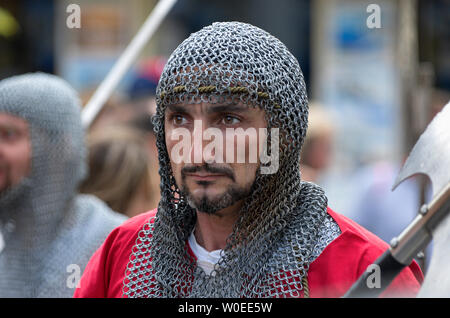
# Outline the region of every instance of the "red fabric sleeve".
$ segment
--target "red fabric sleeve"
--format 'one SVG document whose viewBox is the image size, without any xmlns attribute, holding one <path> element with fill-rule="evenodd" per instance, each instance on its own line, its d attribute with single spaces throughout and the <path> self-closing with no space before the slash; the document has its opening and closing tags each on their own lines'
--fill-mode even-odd
<svg viewBox="0 0 450 318">
<path fill-rule="evenodd" d="M 308 280 L 311 297 L 342 297 L 352 285 L 368 267 L 371 264 L 390 246 L 386 243 L 371 233 L 347 218 L 334 212 L 330 209 L 329 213 L 335 220 L 341 228 L 342 234 L 327 246 L 322 253 L 310 266 L 308 273 Z M 380 297 L 414 297 L 418 292 L 423 281 L 423 275 L 417 263 L 414 260 L 411 265 L 403 270 Z"/>
</svg>

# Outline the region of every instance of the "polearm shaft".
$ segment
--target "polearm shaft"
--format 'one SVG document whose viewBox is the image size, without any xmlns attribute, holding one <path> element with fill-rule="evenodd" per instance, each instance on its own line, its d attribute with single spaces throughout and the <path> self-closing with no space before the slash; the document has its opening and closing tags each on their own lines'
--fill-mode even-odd
<svg viewBox="0 0 450 318">
<path fill-rule="evenodd" d="M 160 0 L 147 18 L 143 25 L 122 54 L 93 95 L 82 111 L 82 121 L 85 128 L 88 128 L 92 123 L 109 97 L 133 62 L 159 26 L 177 0 Z"/>
</svg>

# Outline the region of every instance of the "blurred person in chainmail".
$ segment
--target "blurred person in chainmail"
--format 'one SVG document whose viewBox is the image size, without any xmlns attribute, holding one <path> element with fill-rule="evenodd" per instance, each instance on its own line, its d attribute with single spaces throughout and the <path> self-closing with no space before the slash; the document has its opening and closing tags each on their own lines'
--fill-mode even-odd
<svg viewBox="0 0 450 318">
<path fill-rule="evenodd" d="M 268 33 L 252 25 L 237 22 L 213 23 L 191 35 L 174 50 L 164 69 L 157 88 L 157 109 L 154 121 L 159 155 L 161 198 L 158 208 L 133 218 L 114 230 L 89 262 L 81 280 L 81 288 L 75 292 L 75 297 L 338 297 L 343 295 L 374 260 L 388 248 L 387 244 L 350 220 L 329 209 L 324 191 L 315 184 L 301 181 L 299 162 L 301 148 L 306 132 L 308 116 L 308 105 L 304 80 L 299 64 L 283 43 Z M 423 276 L 415 261 L 397 277 L 382 296 L 413 296 L 418 292 Z M 250 149 L 257 149 L 257 160 L 252 159 Z"/>
<path fill-rule="evenodd" d="M 83 128 L 81 123 L 80 104 L 76 93 L 67 83 L 55 76 L 42 73 L 34 73 L 16 76 L 0 81 L 0 266 L 0 297 L 71 297 L 88 260 L 113 229 L 121 224 L 126 218 L 108 208 L 104 203 L 92 196 L 77 194 L 77 187 L 86 174 L 87 170 Z"/>
</svg>

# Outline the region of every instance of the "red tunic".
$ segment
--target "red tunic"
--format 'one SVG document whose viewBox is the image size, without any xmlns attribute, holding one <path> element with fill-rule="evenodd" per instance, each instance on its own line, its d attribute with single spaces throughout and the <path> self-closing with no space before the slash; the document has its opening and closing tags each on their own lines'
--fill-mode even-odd
<svg viewBox="0 0 450 318">
<path fill-rule="evenodd" d="M 310 297 L 341 297 L 368 267 L 374 261 L 389 247 L 386 243 L 354 222 L 328 208 L 327 212 L 337 223 L 342 233 L 326 247 L 316 260 L 310 264 L 307 278 L 310 291 Z M 132 248 L 136 241 L 138 233 L 149 219 L 156 214 L 156 209 L 149 212 L 133 217 L 112 231 L 103 244 L 91 258 L 81 278 L 80 287 L 76 289 L 74 297 L 83 298 L 122 297 L 122 288 L 127 264 L 128 264 Z M 396 296 L 407 297 L 414 297 L 417 293 L 423 280 L 423 275 L 417 263 L 413 262 L 409 267 L 404 269 L 395 279 L 382 296 L 392 297 Z"/>
</svg>

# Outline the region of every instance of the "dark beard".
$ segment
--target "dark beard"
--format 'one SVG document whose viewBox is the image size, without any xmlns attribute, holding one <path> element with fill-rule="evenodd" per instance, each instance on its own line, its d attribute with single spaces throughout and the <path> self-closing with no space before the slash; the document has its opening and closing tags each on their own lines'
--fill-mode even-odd
<svg viewBox="0 0 450 318">
<path fill-rule="evenodd" d="M 200 198 L 193 198 L 187 187 L 183 183 L 182 191 L 187 199 L 188 204 L 193 208 L 200 212 L 212 215 L 223 209 L 233 205 L 234 204 L 250 195 L 251 191 L 251 186 L 245 187 L 241 187 L 234 185 L 230 185 L 225 193 L 219 197 L 211 199 L 205 195 Z"/>
<path fill-rule="evenodd" d="M 250 195 L 252 188 L 252 184 L 240 186 L 235 183 L 235 176 L 233 170 L 225 166 L 219 166 L 205 163 L 203 166 L 187 166 L 183 168 L 181 172 L 182 176 L 182 184 L 181 189 L 182 193 L 186 198 L 189 205 L 198 211 L 209 214 L 215 214 L 219 211 L 232 205 Z M 224 194 L 218 197 L 210 199 L 205 195 L 200 198 L 194 198 L 186 185 L 185 181 L 186 173 L 191 173 L 203 171 L 223 174 L 234 182 L 229 186 Z M 214 186 L 214 184 L 209 181 L 197 181 L 197 185 L 208 186 Z"/>
</svg>

